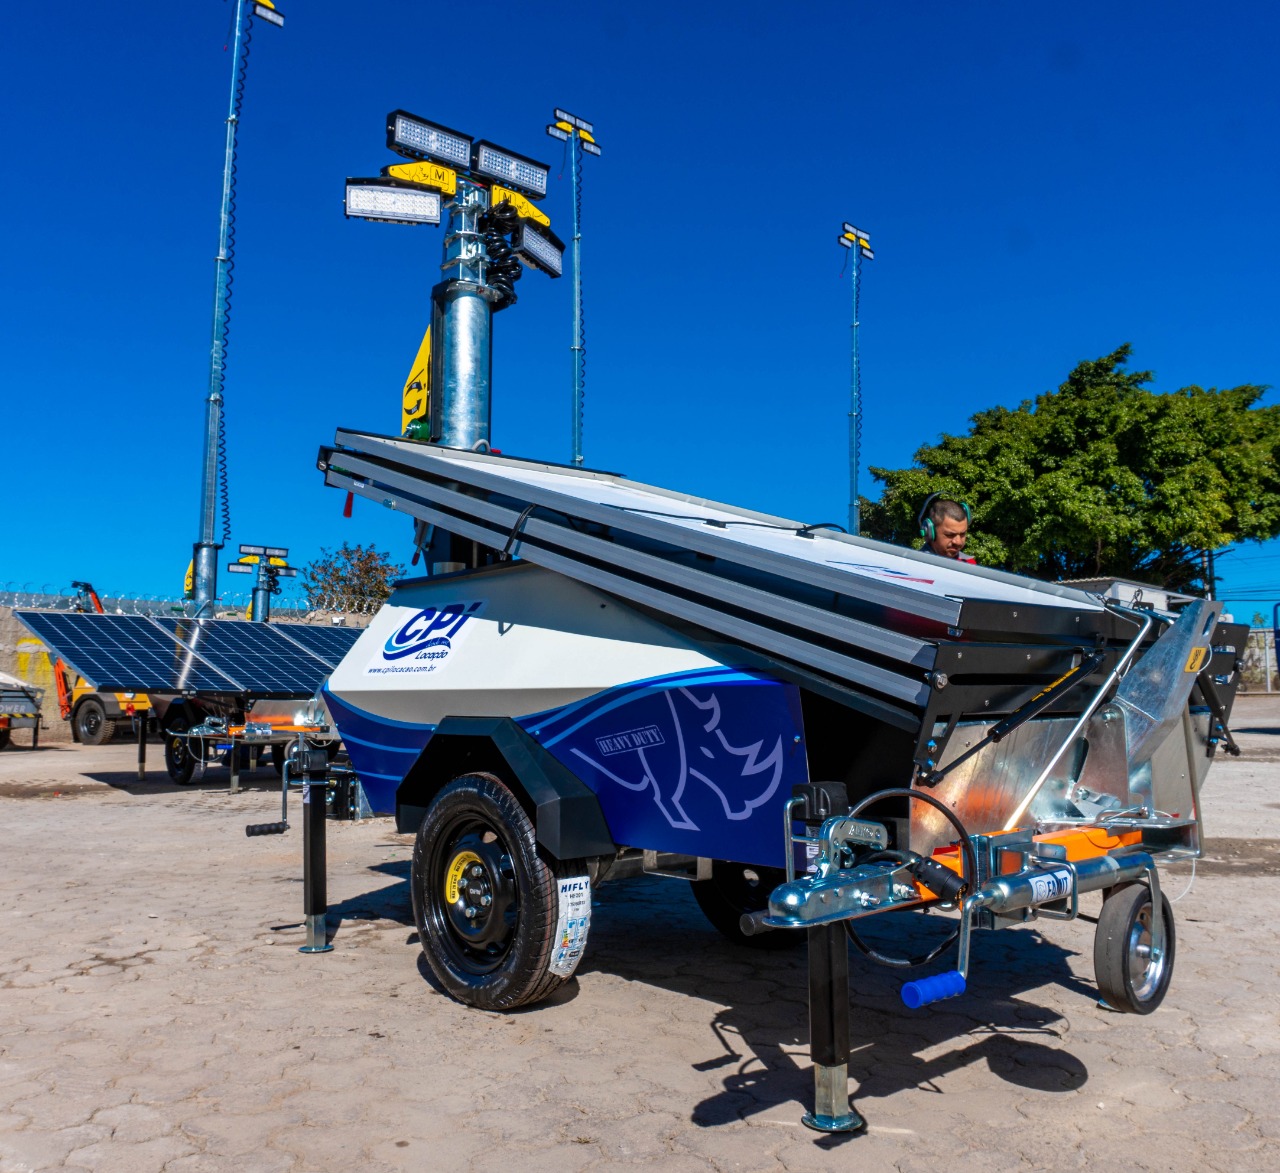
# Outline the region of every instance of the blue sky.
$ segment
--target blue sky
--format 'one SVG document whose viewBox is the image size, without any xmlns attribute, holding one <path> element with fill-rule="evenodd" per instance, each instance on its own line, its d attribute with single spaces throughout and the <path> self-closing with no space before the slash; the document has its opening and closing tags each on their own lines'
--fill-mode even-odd
<svg viewBox="0 0 1280 1173">
<path fill-rule="evenodd" d="M 328 0 L 281 0 L 283 31 L 255 23 L 240 137 L 236 266 L 226 390 L 234 542 L 287 545 L 303 565 L 324 546 L 373 541 L 407 562 L 408 523 L 361 500 L 345 521 L 341 493 L 323 488 L 313 457 L 337 425 L 397 432 L 401 387 L 424 328 L 441 232 L 345 221 L 342 181 L 396 160 L 384 149 L 384 115 L 398 106 L 553 164 L 546 209 L 561 237 L 569 236 L 569 176 L 559 180 L 563 148 L 543 132 L 555 105 L 594 121 L 604 157 L 585 161 L 586 462 L 644 481 L 811 521 L 841 520 L 846 510 L 850 295 L 835 237 L 844 218 L 870 231 L 877 256 L 864 267 L 861 338 L 865 419 L 863 465 L 907 465 L 914 450 L 995 403 L 1013 405 L 1059 384 L 1074 364 L 1129 342 L 1158 389 L 1280 382 L 1276 295 L 1280 16 L 1270 4 L 976 2 L 590 5 L 445 7 L 401 0 L 358 6 Z M 0 586 L 91 580 L 114 593 L 177 594 L 197 534 L 201 419 L 205 399 L 223 133 L 230 74 L 228 0 L 140 6 L 73 1 L 9 12 L 2 81 L 7 110 L 0 362 L 9 506 L 0 551 Z M 494 328 L 494 444 L 513 454 L 560 460 L 569 456 L 570 285 L 529 272 Z M 1219 562 L 1237 615 L 1280 601 L 1280 545 L 1242 547 Z"/>
</svg>

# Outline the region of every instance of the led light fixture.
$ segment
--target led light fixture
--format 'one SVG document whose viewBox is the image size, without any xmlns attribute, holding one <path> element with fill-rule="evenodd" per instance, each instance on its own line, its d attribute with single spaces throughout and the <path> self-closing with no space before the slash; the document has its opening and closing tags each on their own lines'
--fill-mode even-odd
<svg viewBox="0 0 1280 1173">
<path fill-rule="evenodd" d="M 256 572 L 256 565 L 243 562 L 234 562 L 227 565 L 227 571 L 235 573 L 252 573 Z"/>
<path fill-rule="evenodd" d="M 278 27 L 283 27 L 284 21 L 284 15 L 276 10 L 273 4 L 258 2 L 254 4 L 254 15 Z"/>
<path fill-rule="evenodd" d="M 862 256 L 868 259 L 874 259 L 874 254 L 873 250 L 863 245 L 859 250 Z"/>
<path fill-rule="evenodd" d="M 246 545 L 242 544 L 239 548 L 240 555 L 251 555 L 262 556 L 268 552 L 265 547 L 257 545 Z"/>
<path fill-rule="evenodd" d="M 838 237 L 838 243 L 845 248 L 852 248 L 855 242 L 856 238 L 847 233 L 844 233 Z"/>
<path fill-rule="evenodd" d="M 581 143 L 582 149 L 587 153 L 597 156 L 602 154 L 601 148 L 593 141 L 582 138 Z"/>
<path fill-rule="evenodd" d="M 847 222 L 843 222 L 842 227 L 844 232 L 854 236 L 866 238 L 868 234 L 857 228 Z"/>
<path fill-rule="evenodd" d="M 558 120 L 564 122 L 568 122 L 579 129 L 588 133 L 592 133 L 594 129 L 593 124 L 579 118 L 561 109 L 558 108 L 554 110 L 554 117 Z"/>
<path fill-rule="evenodd" d="M 270 558 L 287 558 L 289 552 L 287 548 L 265 547 L 265 553 Z"/>
<path fill-rule="evenodd" d="M 549 166 L 481 140 L 476 142 L 472 148 L 471 169 L 476 174 L 497 181 L 534 199 L 544 198 L 547 193 Z"/>
<path fill-rule="evenodd" d="M 456 168 L 466 169 L 471 164 L 472 138 L 398 109 L 387 116 L 387 147 L 406 157 L 416 159 L 429 159 Z"/>
<path fill-rule="evenodd" d="M 567 141 L 570 137 L 570 131 L 566 130 L 561 126 L 557 124 L 549 124 L 546 129 L 548 135 L 561 141 Z"/>
<path fill-rule="evenodd" d="M 349 178 L 346 185 L 345 214 L 349 218 L 404 224 L 425 224 L 438 225 L 441 220 L 441 194 L 415 184 L 391 178 Z"/>
<path fill-rule="evenodd" d="M 512 248 L 523 262 L 555 278 L 561 277 L 564 245 L 549 228 L 537 228 L 528 220 L 520 219 L 512 237 Z"/>
</svg>

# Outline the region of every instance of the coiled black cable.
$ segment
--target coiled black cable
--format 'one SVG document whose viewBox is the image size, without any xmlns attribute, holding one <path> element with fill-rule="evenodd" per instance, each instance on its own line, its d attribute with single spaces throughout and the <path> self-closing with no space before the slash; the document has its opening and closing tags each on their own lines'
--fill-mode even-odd
<svg viewBox="0 0 1280 1173">
<path fill-rule="evenodd" d="M 493 305 L 494 312 L 515 304 L 517 300 L 513 284 L 523 276 L 523 268 L 506 238 L 517 228 L 519 218 L 516 209 L 507 201 L 502 201 L 479 218 L 479 226 L 488 259 L 486 282 L 498 292 L 499 298 Z"/>
</svg>

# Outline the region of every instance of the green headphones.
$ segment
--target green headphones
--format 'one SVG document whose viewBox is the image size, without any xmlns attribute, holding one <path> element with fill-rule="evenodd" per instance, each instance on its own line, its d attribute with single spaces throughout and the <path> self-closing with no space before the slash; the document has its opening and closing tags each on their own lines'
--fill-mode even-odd
<svg viewBox="0 0 1280 1173">
<path fill-rule="evenodd" d="M 928 543 L 932 544 L 937 538 L 936 526 L 932 518 L 926 516 L 932 504 L 940 499 L 953 500 L 942 493 L 934 493 L 927 497 L 920 510 L 917 520 L 920 535 L 925 538 Z M 953 501 L 963 510 L 965 517 L 966 525 L 971 524 L 971 514 L 969 505 L 963 501 Z"/>
</svg>

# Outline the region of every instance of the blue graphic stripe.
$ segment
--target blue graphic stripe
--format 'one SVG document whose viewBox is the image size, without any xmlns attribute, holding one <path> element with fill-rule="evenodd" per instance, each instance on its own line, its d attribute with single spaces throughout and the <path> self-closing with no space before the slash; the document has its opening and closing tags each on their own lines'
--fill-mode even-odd
<svg viewBox="0 0 1280 1173">
<path fill-rule="evenodd" d="M 353 722 L 365 735 L 372 735 L 375 731 L 382 736 L 381 740 L 372 743 L 390 746 L 421 746 L 423 734 L 432 732 L 435 727 L 429 724 L 409 722 L 392 719 L 363 710 L 337 697 L 326 684 L 323 689 L 323 697 L 331 713 L 340 725 L 346 722 Z"/>
<path fill-rule="evenodd" d="M 538 723 L 543 734 L 558 735 L 558 725 L 571 719 L 580 719 L 583 715 L 607 705 L 613 706 L 615 699 L 623 695 L 645 693 L 672 687 L 685 687 L 693 684 L 750 681 L 756 679 L 731 668 L 715 668 L 671 674 L 625 683 L 599 692 L 560 708 L 545 710 L 519 718 L 522 723 Z"/>
<path fill-rule="evenodd" d="M 722 668 L 656 677 L 645 681 L 633 682 L 607 690 L 557 711 L 551 711 L 552 715 L 536 714 L 518 719 L 524 728 L 537 726 L 542 744 L 549 748 L 571 735 L 597 717 L 647 695 L 670 689 L 712 684 L 755 684 L 764 682 L 761 677 L 729 668 Z"/>
</svg>

